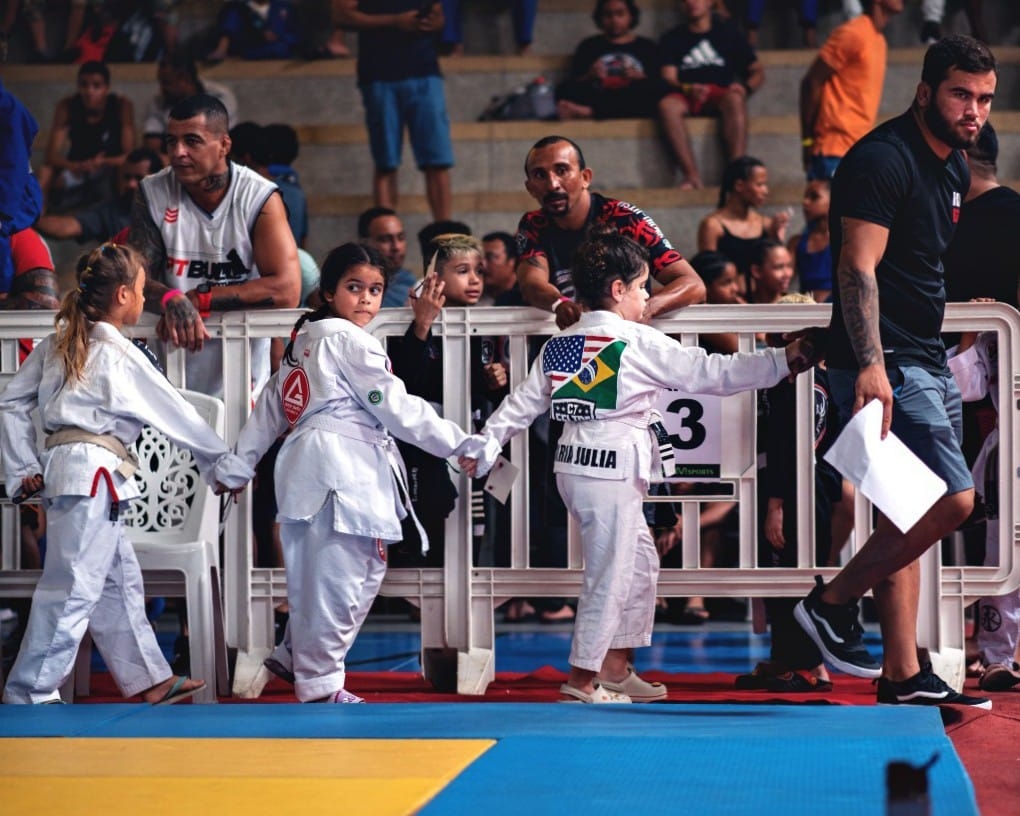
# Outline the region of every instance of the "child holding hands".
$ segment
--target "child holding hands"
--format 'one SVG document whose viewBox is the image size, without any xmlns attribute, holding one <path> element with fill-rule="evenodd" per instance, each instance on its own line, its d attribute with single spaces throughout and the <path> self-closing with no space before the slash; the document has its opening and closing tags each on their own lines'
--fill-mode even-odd
<svg viewBox="0 0 1020 816">
<path fill-rule="evenodd" d="M 364 701 L 345 689 L 345 660 L 385 576 L 387 545 L 402 539 L 400 520 L 411 514 L 426 549 L 429 542 L 409 507 L 405 470 L 391 434 L 436 456 L 477 456 L 488 468 L 499 454 L 499 445 L 469 435 L 452 422 L 442 419 L 425 400 L 408 394 L 402 381 L 391 373 L 383 345 L 364 329 L 380 309 L 385 286 L 384 260 L 373 248 L 347 243 L 333 250 L 322 266 L 320 288 L 323 305 L 299 318 L 279 369 L 261 395 L 237 442 L 237 453 L 252 466 L 282 433 L 289 430 L 275 465 L 278 517 L 288 584 L 289 623 L 286 637 L 265 665 L 274 674 L 293 677 L 297 699 L 303 702 L 359 703 Z"/>
<path fill-rule="evenodd" d="M 653 470 L 653 407 L 659 389 L 678 386 L 686 391 L 724 395 L 773 385 L 784 377 L 806 370 L 814 361 L 814 344 L 805 338 L 794 339 L 787 348 L 729 355 L 709 355 L 699 348 L 685 346 L 652 327 L 640 323 L 647 298 L 648 256 L 639 244 L 605 226 L 596 225 L 575 256 L 572 273 L 577 299 L 584 309 L 579 322 L 549 339 L 525 380 L 493 413 L 482 432 L 500 447 L 546 410 L 565 426 L 555 454 L 557 486 L 569 510 L 580 526 L 585 567 L 569 661 L 569 677 L 560 689 L 562 702 L 623 703 L 664 698 L 664 688 L 641 679 L 628 663 L 629 650 L 651 644 L 659 560 L 641 508 Z M 461 461 L 469 474 L 475 470 L 473 461 Z"/>
<path fill-rule="evenodd" d="M 132 474 L 137 462 L 128 450 L 147 423 L 192 452 L 204 477 L 220 491 L 243 487 L 254 471 L 229 452 L 226 445 L 138 348 L 120 333 L 123 326 L 136 324 L 142 312 L 145 274 L 142 258 L 127 245 L 105 244 L 78 259 L 77 286 L 65 296 L 55 319 L 56 331 L 34 349 L 0 395 L 0 446 L 5 464 L 7 492 L 17 500 L 41 491 L 47 517 L 49 545 L 43 571 L 36 589 L 24 639 L 4 690 L 3 702 L 22 704 L 59 703 L 59 690 L 72 671 L 80 641 L 88 628 L 124 697 L 140 694 L 146 702 L 175 703 L 203 688 L 205 682 L 173 675 L 146 617 L 141 569 L 119 517 L 120 504 L 139 495 Z M 37 408 L 48 438 L 40 462 L 32 413 Z"/>
</svg>

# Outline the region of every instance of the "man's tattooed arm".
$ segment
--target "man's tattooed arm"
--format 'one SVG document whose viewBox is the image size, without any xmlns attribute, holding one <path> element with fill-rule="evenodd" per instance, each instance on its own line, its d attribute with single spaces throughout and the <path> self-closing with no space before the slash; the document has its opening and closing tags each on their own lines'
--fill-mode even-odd
<svg viewBox="0 0 1020 816">
<path fill-rule="evenodd" d="M 166 253 L 164 243 L 157 227 L 148 212 L 143 195 L 140 190 L 133 199 L 131 213 L 131 223 L 127 242 L 141 254 L 146 267 L 145 306 L 146 311 L 157 314 L 162 314 L 162 297 L 170 288 L 162 281 L 166 266 Z"/>
<path fill-rule="evenodd" d="M 841 266 L 839 270 L 840 294 L 842 313 L 848 336 L 860 367 L 884 363 L 879 327 L 879 303 L 877 281 L 873 272 L 869 273 L 850 265 Z"/>
</svg>

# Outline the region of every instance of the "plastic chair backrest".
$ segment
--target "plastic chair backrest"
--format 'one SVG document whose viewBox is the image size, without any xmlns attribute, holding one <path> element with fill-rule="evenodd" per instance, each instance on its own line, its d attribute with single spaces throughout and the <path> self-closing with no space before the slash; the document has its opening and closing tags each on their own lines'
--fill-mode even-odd
<svg viewBox="0 0 1020 816">
<path fill-rule="evenodd" d="M 134 446 L 139 459 L 139 469 L 135 474 L 141 493 L 139 498 L 129 501 L 123 518 L 132 541 L 164 545 L 201 540 L 216 542 L 219 534 L 219 501 L 204 481 L 190 452 L 176 446 L 161 432 L 147 425 Z M 181 390 L 182 395 L 221 437 L 224 425 L 224 405 L 221 400 L 198 392 Z"/>
</svg>

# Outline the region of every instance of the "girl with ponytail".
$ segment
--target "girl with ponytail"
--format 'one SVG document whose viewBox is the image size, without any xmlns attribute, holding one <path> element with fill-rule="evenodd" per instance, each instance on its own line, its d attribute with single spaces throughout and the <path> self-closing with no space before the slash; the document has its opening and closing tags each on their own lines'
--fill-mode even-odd
<svg viewBox="0 0 1020 816">
<path fill-rule="evenodd" d="M 122 327 L 136 324 L 142 312 L 145 274 L 142 258 L 130 247 L 107 243 L 82 256 L 76 267 L 77 286 L 65 295 L 56 317 L 56 331 L 34 349 L 0 395 L 0 448 L 5 464 L 7 492 L 18 502 L 40 492 L 47 516 L 49 546 L 19 654 L 8 678 L 3 698 L 4 703 L 60 703 L 59 689 L 71 673 L 81 638 L 88 629 L 125 698 L 138 695 L 151 704 L 178 702 L 204 687 L 204 681 L 173 675 L 146 618 L 141 571 L 120 519 L 123 503 L 139 495 L 132 475 L 138 463 L 130 449 L 146 423 L 163 432 L 176 444 L 191 451 L 205 479 L 220 491 L 241 488 L 253 475 L 157 369 L 143 351 L 121 334 Z M 40 457 L 32 414 L 36 410 L 47 439 Z"/>
<path fill-rule="evenodd" d="M 289 430 L 276 461 L 275 478 L 280 534 L 287 577 L 291 626 L 252 684 L 248 696 L 257 696 L 272 672 L 294 683 L 297 698 L 302 702 L 359 703 L 364 701 L 346 689 L 345 660 L 386 574 L 386 545 L 402 540 L 401 518 L 412 517 L 427 551 L 428 541 L 410 506 L 404 470 L 393 436 L 438 457 L 471 456 L 492 465 L 501 449 L 439 417 L 426 400 L 408 394 L 402 381 L 392 374 L 382 343 L 364 329 L 380 309 L 385 286 L 384 261 L 374 249 L 350 242 L 333 250 L 322 265 L 320 288 L 323 306 L 298 319 L 278 372 L 269 380 L 239 438 L 235 450 L 252 466 L 281 434 Z"/>
<path fill-rule="evenodd" d="M 576 300 L 584 309 L 578 322 L 548 340 L 526 379 L 493 413 L 482 432 L 498 450 L 545 411 L 565 425 L 554 458 L 558 491 L 579 527 L 584 559 L 584 575 L 575 621 L 568 679 L 560 688 L 562 702 L 603 703 L 653 702 L 667 698 L 666 687 L 640 678 L 629 663 L 630 650 L 651 644 L 659 559 L 642 512 L 661 436 L 666 434 L 653 409 L 661 389 L 674 388 L 690 393 L 725 394 L 774 385 L 785 376 L 806 370 L 813 362 L 811 344 L 798 338 L 785 349 L 712 356 L 699 347 L 686 346 L 641 321 L 648 295 L 648 258 L 645 248 L 606 225 L 594 225 L 575 256 L 572 269 Z M 461 463 L 468 475 L 483 474 L 487 468 Z M 673 474 L 657 461 L 656 481 Z"/>
</svg>

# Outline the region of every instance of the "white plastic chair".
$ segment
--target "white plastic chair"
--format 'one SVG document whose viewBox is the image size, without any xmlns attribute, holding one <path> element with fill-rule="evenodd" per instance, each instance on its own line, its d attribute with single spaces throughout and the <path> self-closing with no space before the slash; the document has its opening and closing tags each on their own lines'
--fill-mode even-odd
<svg viewBox="0 0 1020 816">
<path fill-rule="evenodd" d="M 219 501 L 200 475 L 191 453 L 172 444 L 164 434 L 146 425 L 135 446 L 140 465 L 136 475 L 142 496 L 127 503 L 123 518 L 141 567 L 147 596 L 185 597 L 187 605 L 191 675 L 206 680 L 206 687 L 194 696 L 196 702 L 216 703 L 217 694 L 230 695 L 219 569 Z M 196 392 L 181 390 L 182 394 L 219 435 L 223 434 L 224 406 L 221 400 Z M 85 640 L 80 651 L 75 686 L 78 694 L 87 693 L 89 651 Z"/>
</svg>

